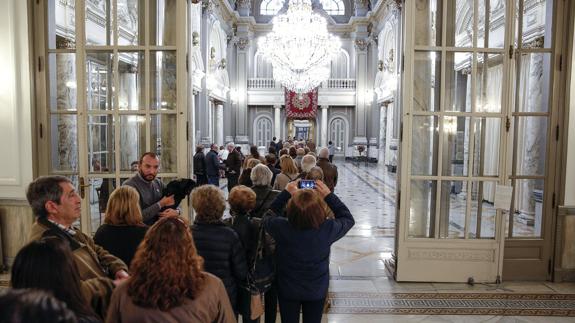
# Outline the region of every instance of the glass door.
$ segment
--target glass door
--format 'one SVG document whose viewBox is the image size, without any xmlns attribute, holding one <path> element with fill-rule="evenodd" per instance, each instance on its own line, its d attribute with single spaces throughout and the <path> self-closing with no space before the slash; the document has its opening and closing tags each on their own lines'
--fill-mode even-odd
<svg viewBox="0 0 575 323">
<path fill-rule="evenodd" d="M 185 49 L 186 43 L 186 0 L 86 0 L 66 1 L 48 0 L 35 4 L 36 50 L 40 64 L 38 71 L 38 101 L 47 108 L 39 110 L 39 151 L 46 163 L 40 164 L 40 174 L 61 174 L 71 177 L 83 199 L 81 225 L 83 232 L 95 232 L 103 220 L 107 201 L 113 190 L 134 174 L 133 165 L 145 151 L 152 151 L 160 156 L 161 164 L 160 177 L 164 180 L 186 175 L 186 155 L 176 153 L 187 150 L 185 129 L 187 110 L 184 106 L 186 101 Z"/>
<path fill-rule="evenodd" d="M 397 270 L 396 277 L 398 281 L 430 281 L 459 282 L 474 281 L 493 282 L 500 279 L 503 240 L 502 231 L 503 215 L 493 207 L 496 183 L 504 183 L 504 163 L 507 133 L 506 129 L 507 105 L 504 99 L 509 90 L 508 83 L 510 59 L 505 53 L 510 41 L 509 10 L 504 1 L 476 0 L 432 0 L 407 2 L 405 10 L 405 51 L 403 131 L 399 225 L 397 241 Z M 498 28 L 491 27 L 496 20 Z"/>
<path fill-rule="evenodd" d="M 553 88 L 555 74 L 554 63 L 555 42 L 553 31 L 556 25 L 555 8 L 561 1 L 556 4 L 551 0 L 543 1 L 516 1 L 516 27 L 514 60 L 515 74 L 513 103 L 511 120 L 513 147 L 509 179 L 514 188 L 514 196 L 511 211 L 506 217 L 506 235 L 503 275 L 503 279 L 546 280 L 551 277 L 551 264 L 554 204 L 554 172 L 555 158 L 549 158 L 556 149 L 555 133 L 559 129 L 553 107 Z"/>
</svg>

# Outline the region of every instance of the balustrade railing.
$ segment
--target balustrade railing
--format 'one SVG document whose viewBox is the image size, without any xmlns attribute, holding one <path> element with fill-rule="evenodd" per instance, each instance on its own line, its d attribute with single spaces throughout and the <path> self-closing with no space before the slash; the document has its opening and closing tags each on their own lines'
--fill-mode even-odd
<svg viewBox="0 0 575 323">
<path fill-rule="evenodd" d="M 329 79 L 320 85 L 321 88 L 334 89 L 356 89 L 356 79 Z M 280 88 L 280 84 L 275 82 L 275 80 L 270 78 L 249 78 L 248 81 L 248 89 L 269 89 Z"/>
<path fill-rule="evenodd" d="M 249 79 L 248 80 L 248 89 L 271 89 L 275 88 L 275 80 L 270 78 L 251 78 Z"/>
<path fill-rule="evenodd" d="M 327 88 L 332 89 L 355 89 L 356 87 L 356 80 L 354 79 L 328 79 L 327 82 Z"/>
</svg>

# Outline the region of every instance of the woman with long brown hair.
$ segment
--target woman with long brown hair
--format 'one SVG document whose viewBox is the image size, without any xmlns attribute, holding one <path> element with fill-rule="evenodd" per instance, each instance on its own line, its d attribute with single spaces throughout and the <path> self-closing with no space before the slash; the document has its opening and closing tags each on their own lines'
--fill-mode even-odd
<svg viewBox="0 0 575 323">
<path fill-rule="evenodd" d="M 138 246 L 143 239 L 148 228 L 144 223 L 139 203 L 139 195 L 137 190 L 130 186 L 122 186 L 113 191 L 109 199 L 105 214 L 104 224 L 99 227 L 94 237 L 94 242 L 122 260 L 129 266 Z"/>
<path fill-rule="evenodd" d="M 131 267 L 132 276 L 114 290 L 106 322 L 162 322 L 166 321 L 199 322 L 236 322 L 235 316 L 232 310 L 222 281 L 216 277 L 203 271 L 203 259 L 197 253 L 193 239 L 187 222 L 179 217 L 170 217 L 161 219 L 149 229 L 144 239 L 138 248 Z"/>
</svg>

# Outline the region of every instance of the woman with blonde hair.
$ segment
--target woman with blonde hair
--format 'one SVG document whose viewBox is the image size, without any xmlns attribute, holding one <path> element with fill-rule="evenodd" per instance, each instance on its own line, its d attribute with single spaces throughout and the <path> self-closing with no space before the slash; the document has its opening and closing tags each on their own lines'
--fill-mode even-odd
<svg viewBox="0 0 575 323">
<path fill-rule="evenodd" d="M 281 173 L 276 176 L 275 182 L 273 188 L 275 190 L 283 190 L 288 183 L 298 178 L 299 175 L 299 171 L 293 159 L 288 155 L 284 155 L 280 157 L 280 165 Z"/>
<path fill-rule="evenodd" d="M 244 185 L 250 187 L 253 185 L 251 178 L 251 172 L 253 168 L 257 165 L 261 163 L 260 159 L 250 158 L 246 160 L 244 168 L 238 180 L 238 184 L 240 185 Z"/>
<path fill-rule="evenodd" d="M 204 185 L 193 190 L 192 195 L 192 206 L 196 212 L 196 217 L 192 229 L 194 241 L 199 254 L 204 258 L 206 271 L 220 278 L 224 284 L 229 297 L 230 302 L 235 313 L 238 313 L 237 304 L 237 292 L 239 284 L 243 283 L 247 276 L 247 267 L 245 253 L 237 233 L 233 229 L 226 226 L 222 220 L 223 213 L 226 207 L 225 200 L 222 191 L 214 186 L 210 185 Z"/>
<path fill-rule="evenodd" d="M 136 189 L 130 186 L 122 186 L 113 191 L 109 199 L 105 214 L 104 224 L 99 227 L 94 237 L 94 242 L 122 260 L 129 266 L 138 246 L 143 239 L 148 228 L 143 222 L 142 214 L 139 204 L 139 195 Z"/>
<path fill-rule="evenodd" d="M 203 260 L 198 254 L 187 222 L 179 217 L 162 218 L 154 225 L 150 229 L 138 249 L 131 268 L 132 276 L 115 289 L 112 296 L 106 322 L 237 322 L 231 307 L 222 281 L 213 275 L 203 271 Z M 205 184 L 201 187 L 214 187 Z"/>
</svg>

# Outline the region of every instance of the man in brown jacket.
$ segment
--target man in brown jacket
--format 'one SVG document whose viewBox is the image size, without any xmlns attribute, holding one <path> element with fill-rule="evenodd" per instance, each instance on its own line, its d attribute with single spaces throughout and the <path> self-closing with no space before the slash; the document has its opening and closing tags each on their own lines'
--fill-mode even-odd
<svg viewBox="0 0 575 323">
<path fill-rule="evenodd" d="M 98 313 L 104 317 L 113 288 L 121 281 L 129 277 L 126 264 L 101 247 L 95 244 L 91 237 L 72 226 L 75 221 L 79 219 L 81 210 L 81 200 L 70 180 L 63 176 L 43 176 L 30 183 L 27 190 L 27 199 L 33 210 L 36 220 L 32 227 L 30 242 L 48 236 L 55 236 L 68 242 L 74 255 L 74 259 L 79 271 L 83 292 L 90 304 Z"/>
<path fill-rule="evenodd" d="M 324 182 L 333 193 L 334 189 L 337 184 L 338 172 L 336 166 L 332 164 L 329 160 L 329 152 L 328 148 L 324 148 L 320 149 L 317 164 L 322 170 L 324 175 Z"/>
</svg>

